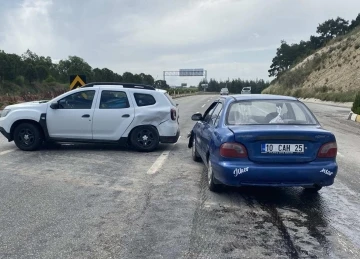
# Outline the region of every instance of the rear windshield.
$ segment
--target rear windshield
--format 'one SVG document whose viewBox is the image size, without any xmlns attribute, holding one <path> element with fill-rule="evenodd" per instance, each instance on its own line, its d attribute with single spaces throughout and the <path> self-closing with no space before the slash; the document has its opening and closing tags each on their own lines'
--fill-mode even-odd
<svg viewBox="0 0 360 259">
<path fill-rule="evenodd" d="M 220 89 L 223 91 L 227 91 L 229 89 L 225 88 Z"/>
<path fill-rule="evenodd" d="M 173 99 L 172 99 L 170 95 L 167 94 L 169 93 L 166 93 L 164 94 L 173 106 L 176 106 L 176 104 Z"/>
<path fill-rule="evenodd" d="M 227 125 L 235 125 L 274 124 L 309 125 L 314 125 L 318 124 L 316 119 L 305 105 L 299 101 L 283 100 L 254 100 L 250 101 L 239 101 L 235 102 L 230 105 L 227 113 L 226 122 Z"/>
<path fill-rule="evenodd" d="M 250 90 L 250 88 L 248 87 L 244 87 L 243 90 Z"/>
</svg>

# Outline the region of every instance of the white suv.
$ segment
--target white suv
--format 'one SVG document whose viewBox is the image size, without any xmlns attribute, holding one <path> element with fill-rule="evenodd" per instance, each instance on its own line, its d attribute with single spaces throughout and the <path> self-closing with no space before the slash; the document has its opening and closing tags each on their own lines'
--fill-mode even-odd
<svg viewBox="0 0 360 259">
<path fill-rule="evenodd" d="M 29 102 L 7 106 L 0 115 L 0 132 L 7 138 L 9 142 L 14 141 L 18 148 L 25 151 L 37 150 L 45 142 L 71 142 L 122 144 L 133 147 L 140 151 L 152 151 L 156 149 L 159 143 L 176 143 L 180 135 L 179 120 L 179 109 L 172 99 L 165 90 L 156 89 L 152 86 L 123 83 L 91 83 L 65 93 L 49 101 L 43 101 Z"/>
</svg>

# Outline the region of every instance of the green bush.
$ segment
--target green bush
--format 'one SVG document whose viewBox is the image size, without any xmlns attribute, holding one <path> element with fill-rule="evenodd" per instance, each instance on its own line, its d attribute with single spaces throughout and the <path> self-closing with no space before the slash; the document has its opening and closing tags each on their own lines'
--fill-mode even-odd
<svg viewBox="0 0 360 259">
<path fill-rule="evenodd" d="M 25 80 L 23 76 L 17 76 L 15 80 L 15 83 L 20 86 L 23 86 L 25 82 Z"/>
<path fill-rule="evenodd" d="M 357 114 L 360 114 L 360 92 L 356 94 L 354 102 L 353 101 L 352 111 Z"/>
<path fill-rule="evenodd" d="M 56 81 L 56 80 L 53 76 L 49 75 L 45 80 L 46 83 L 52 83 Z"/>
</svg>

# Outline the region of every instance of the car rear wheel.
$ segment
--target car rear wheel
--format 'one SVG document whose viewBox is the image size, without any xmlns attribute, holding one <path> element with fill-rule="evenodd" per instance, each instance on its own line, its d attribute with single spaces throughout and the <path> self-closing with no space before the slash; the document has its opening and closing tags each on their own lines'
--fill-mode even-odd
<svg viewBox="0 0 360 259">
<path fill-rule="evenodd" d="M 14 141 L 17 147 L 22 150 L 25 151 L 32 151 L 36 150 L 41 146 L 43 141 L 42 134 L 41 130 L 35 125 L 31 123 L 21 123 L 15 128 L 14 133 Z"/>
<path fill-rule="evenodd" d="M 201 161 L 201 158 L 197 151 L 196 145 L 195 136 L 193 137 L 192 150 L 192 157 L 194 161 L 199 162 Z"/>
<path fill-rule="evenodd" d="M 159 137 L 158 133 L 153 127 L 147 126 L 142 126 L 133 130 L 132 135 L 131 133 L 130 141 L 133 147 L 139 151 L 146 152 L 150 152 L 154 150 L 158 147 L 159 143 Z"/>
<path fill-rule="evenodd" d="M 221 186 L 219 184 L 215 184 L 215 180 L 213 172 L 212 164 L 209 157 L 208 164 L 207 177 L 208 183 L 208 187 L 210 191 L 215 192 L 219 192 Z"/>
</svg>

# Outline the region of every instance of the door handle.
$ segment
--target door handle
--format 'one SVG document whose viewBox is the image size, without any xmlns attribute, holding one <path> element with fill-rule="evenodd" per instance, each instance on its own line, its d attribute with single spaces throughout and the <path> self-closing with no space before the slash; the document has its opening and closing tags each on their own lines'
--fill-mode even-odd
<svg viewBox="0 0 360 259">
<path fill-rule="evenodd" d="M 128 114 L 124 114 L 125 115 L 121 116 L 127 118 L 131 116 Z"/>
<path fill-rule="evenodd" d="M 81 117 L 83 118 L 89 118 L 91 116 L 88 114 L 86 114 Z"/>
</svg>

